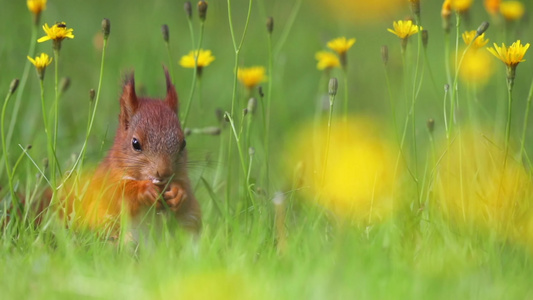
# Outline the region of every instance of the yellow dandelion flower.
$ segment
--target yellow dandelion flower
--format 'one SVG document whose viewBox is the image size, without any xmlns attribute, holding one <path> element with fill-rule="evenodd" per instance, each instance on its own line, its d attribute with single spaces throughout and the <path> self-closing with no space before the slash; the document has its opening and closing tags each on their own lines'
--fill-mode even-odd
<svg viewBox="0 0 533 300">
<path fill-rule="evenodd" d="M 500 4 L 500 11 L 502 15 L 506 20 L 511 21 L 517 20 L 521 18 L 522 18 L 525 12 L 525 8 L 523 3 L 519 1 L 505 1 Z"/>
<path fill-rule="evenodd" d="M 418 33 L 418 32 L 423 28 L 413 24 L 412 20 L 402 21 L 404 20 L 394 21 L 393 24 L 394 30 L 389 28 L 388 31 L 396 35 L 402 39 L 405 39 L 414 34 Z"/>
<path fill-rule="evenodd" d="M 522 45 L 520 40 L 518 40 L 507 48 L 505 44 L 502 43 L 502 47 L 500 47 L 494 42 L 494 48 L 488 48 L 488 51 L 499 59 L 509 67 L 515 67 L 521 62 L 525 61 L 523 58 L 530 45 L 529 43 Z"/>
<path fill-rule="evenodd" d="M 478 49 L 485 46 L 489 41 L 489 39 L 485 39 L 484 34 L 484 33 L 475 38 L 478 31 L 474 30 L 472 31 L 467 31 L 463 33 L 462 37 L 466 45 L 470 45 L 472 42 L 472 48 L 474 49 Z"/>
<path fill-rule="evenodd" d="M 28 59 L 35 67 L 39 77 L 41 80 L 44 76 L 44 72 L 47 66 L 54 60 L 45 53 L 41 53 L 40 56 L 35 57 L 35 59 L 34 59 L 29 56 L 27 56 Z"/>
<path fill-rule="evenodd" d="M 460 13 L 462 13 L 468 11 L 472 5 L 473 1 L 474 0 L 451 0 L 450 3 L 452 9 Z"/>
<path fill-rule="evenodd" d="M 331 69 L 335 67 L 338 67 L 340 64 L 339 58 L 333 53 L 326 51 L 320 51 L 315 54 L 316 61 L 317 60 L 318 61 L 317 65 L 317 69 L 322 70 Z"/>
<path fill-rule="evenodd" d="M 353 45 L 356 41 L 356 39 L 354 38 L 348 39 L 345 37 L 340 37 L 330 41 L 327 43 L 327 47 L 331 49 L 341 55 L 345 54 Z"/>
<path fill-rule="evenodd" d="M 266 80 L 265 72 L 265 68 L 261 66 L 252 66 L 254 67 L 244 68 L 239 68 L 237 74 L 239 81 L 245 86 L 249 89 L 251 89 L 258 85 L 260 83 Z"/>
<path fill-rule="evenodd" d="M 30 12 L 31 12 L 35 15 L 39 15 L 40 13 L 46 9 L 47 0 L 27 0 L 27 6 Z"/>
<path fill-rule="evenodd" d="M 72 28 L 67 28 L 65 22 L 61 22 L 55 24 L 51 27 L 50 28 L 46 22 L 43 26 L 43 30 L 45 31 L 46 35 L 38 39 L 37 42 L 41 43 L 50 40 L 52 40 L 56 42 L 59 42 L 66 38 L 73 39 L 74 35 L 72 34 L 73 30 Z"/>
<path fill-rule="evenodd" d="M 195 66 L 195 60 L 197 56 L 197 68 L 201 68 L 211 65 L 209 64 L 215 60 L 215 58 L 212 54 L 211 50 L 206 50 L 200 49 L 195 51 L 190 51 L 189 54 L 182 56 L 179 63 L 182 67 L 187 68 L 194 68 Z"/>
<path fill-rule="evenodd" d="M 485 0 L 484 3 L 485 8 L 489 14 L 493 15 L 493 16 L 497 15 L 500 9 L 500 4 L 501 0 Z"/>
</svg>

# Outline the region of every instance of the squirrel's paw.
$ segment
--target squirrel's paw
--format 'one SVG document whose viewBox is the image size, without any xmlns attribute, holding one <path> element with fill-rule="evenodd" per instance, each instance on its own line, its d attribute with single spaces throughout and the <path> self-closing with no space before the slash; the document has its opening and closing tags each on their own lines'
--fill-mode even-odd
<svg viewBox="0 0 533 300">
<path fill-rule="evenodd" d="M 171 184 L 163 195 L 163 197 L 166 203 L 172 211 L 177 211 L 187 196 L 185 189 L 180 185 L 178 184 Z"/>
<path fill-rule="evenodd" d="M 143 180 L 145 181 L 141 181 L 140 191 L 141 199 L 146 205 L 153 205 L 155 202 L 156 208 L 160 208 L 161 206 L 161 202 L 159 201 L 161 192 L 159 187 L 155 185 L 149 180 Z"/>
</svg>

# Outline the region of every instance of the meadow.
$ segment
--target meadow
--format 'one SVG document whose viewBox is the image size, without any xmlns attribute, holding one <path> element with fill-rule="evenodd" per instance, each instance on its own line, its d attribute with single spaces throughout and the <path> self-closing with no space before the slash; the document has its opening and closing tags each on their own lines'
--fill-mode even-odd
<svg viewBox="0 0 533 300">
<path fill-rule="evenodd" d="M 189 16 L 186 1 L 81 1 L 49 0 L 41 12 L 38 1 L 0 1 L 0 96 L 1 102 L 0 215 L 0 299 L 451 299 L 533 299 L 533 205 L 533 130 L 529 114 L 533 91 L 532 26 L 530 1 L 466 0 L 437 1 L 395 0 L 368 1 L 342 0 L 239 0 L 192 2 Z M 197 239 L 170 220 L 135 242 L 123 237 L 110 242 L 109 233 L 69 229 L 51 209 L 37 215 L 30 209 L 43 195 L 56 190 L 69 175 L 98 164 L 111 147 L 118 124 L 119 100 L 125 75 L 133 70 L 138 94 L 159 98 L 166 94 L 163 66 L 167 66 L 179 95 L 179 115 L 186 135 L 190 177 L 202 210 L 204 228 Z M 45 23 L 64 35 L 62 41 L 36 41 L 48 35 L 42 28 Z M 50 57 L 37 61 L 42 52 Z"/>
</svg>

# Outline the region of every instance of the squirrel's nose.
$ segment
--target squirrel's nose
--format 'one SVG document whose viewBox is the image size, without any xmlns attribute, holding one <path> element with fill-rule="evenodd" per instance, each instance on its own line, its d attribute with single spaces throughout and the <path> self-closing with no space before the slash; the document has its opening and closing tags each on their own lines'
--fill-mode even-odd
<svg viewBox="0 0 533 300">
<path fill-rule="evenodd" d="M 167 183 L 172 176 L 173 175 L 165 172 L 163 172 L 157 171 L 155 176 L 152 180 L 153 183 L 157 185 L 163 185 L 167 184 Z"/>
</svg>

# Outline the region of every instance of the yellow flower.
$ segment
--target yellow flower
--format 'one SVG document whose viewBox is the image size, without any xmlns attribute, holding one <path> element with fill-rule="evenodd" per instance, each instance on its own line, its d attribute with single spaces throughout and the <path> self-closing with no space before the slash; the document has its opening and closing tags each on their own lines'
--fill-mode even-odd
<svg viewBox="0 0 533 300">
<path fill-rule="evenodd" d="M 249 89 L 251 89 L 261 82 L 265 81 L 266 77 L 265 74 L 265 68 L 261 66 L 252 66 L 254 67 L 246 68 L 239 68 L 237 74 L 239 81 L 245 86 Z"/>
<path fill-rule="evenodd" d="M 353 45 L 356 41 L 356 38 L 346 39 L 346 37 L 340 37 L 330 41 L 327 43 L 327 47 L 328 47 L 336 52 L 340 55 L 342 55 L 346 53 Z"/>
<path fill-rule="evenodd" d="M 47 66 L 52 62 L 52 58 L 51 58 L 45 53 L 41 53 L 41 55 L 36 57 L 35 59 L 31 58 L 32 57 L 27 56 L 28 60 L 34 65 L 37 71 L 38 75 L 41 80 L 44 76 L 44 72 Z"/>
<path fill-rule="evenodd" d="M 485 0 L 484 2 L 485 8 L 490 14 L 494 16 L 495 15 L 499 12 L 500 8 L 500 4 L 501 0 Z"/>
<path fill-rule="evenodd" d="M 492 76 L 494 72 L 494 62 L 489 53 L 484 51 L 469 51 L 465 54 L 459 73 L 460 78 L 465 82 L 475 84 L 481 86 L 487 83 Z"/>
<path fill-rule="evenodd" d="M 500 4 L 500 11 L 502 15 L 506 20 L 511 21 L 517 20 L 521 18 L 524 14 L 525 10 L 524 4 L 522 2 L 518 1 L 505 1 Z"/>
<path fill-rule="evenodd" d="M 212 54 L 211 50 L 206 50 L 200 49 L 195 51 L 190 51 L 188 55 L 185 55 L 181 58 L 179 63 L 182 67 L 187 68 L 194 68 L 195 66 L 195 60 L 197 56 L 197 68 L 201 68 L 211 65 L 209 64 L 215 60 L 215 58 Z"/>
<path fill-rule="evenodd" d="M 73 39 L 74 35 L 72 34 L 73 30 L 74 29 L 70 28 L 67 29 L 66 24 L 65 22 L 61 22 L 55 24 L 50 28 L 46 22 L 42 29 L 45 31 L 46 35 L 38 39 L 37 42 L 44 42 L 50 40 L 52 40 L 56 42 L 59 42 L 66 38 Z"/>
<path fill-rule="evenodd" d="M 318 60 L 317 67 L 320 70 L 330 69 L 336 67 L 338 67 L 340 64 L 339 58 L 334 54 L 330 52 L 326 51 L 320 51 L 315 54 L 315 58 Z"/>
<path fill-rule="evenodd" d="M 474 31 L 467 31 L 463 33 L 462 37 L 466 45 L 470 45 L 472 42 L 472 48 L 474 49 L 478 49 L 485 46 L 489 41 L 489 39 L 485 40 L 484 35 L 484 33 L 480 35 L 474 40 L 476 36 L 476 30 L 472 30 Z"/>
<path fill-rule="evenodd" d="M 368 117 L 358 117 L 345 120 L 337 120 L 331 125 L 336 129 L 331 132 L 329 153 L 327 164 L 324 169 L 323 161 L 325 153 L 324 148 L 325 144 L 316 141 L 325 140 L 327 133 L 327 126 L 323 123 L 319 126 L 309 123 L 297 130 L 296 135 L 290 137 L 291 143 L 287 151 L 286 165 L 290 173 L 296 174 L 301 181 L 305 197 L 310 200 L 317 199 L 319 205 L 323 206 L 340 217 L 353 221 L 357 224 L 372 224 L 387 220 L 394 212 L 394 208 L 402 207 L 397 201 L 394 206 L 392 198 L 393 190 L 397 187 L 396 183 L 406 176 L 403 166 L 395 174 L 394 169 L 397 153 L 393 141 L 386 139 L 383 128 L 375 120 Z M 314 135 L 317 139 L 309 138 Z M 323 195 L 317 198 L 317 194 Z"/>
<path fill-rule="evenodd" d="M 473 2 L 473 0 L 451 0 L 450 3 L 452 9 L 456 11 L 461 13 L 465 12 L 469 10 Z"/>
<path fill-rule="evenodd" d="M 399 20 L 401 21 L 393 22 L 393 24 L 394 30 L 389 28 L 388 31 L 396 35 L 402 39 L 405 39 L 414 34 L 418 33 L 421 28 L 422 30 L 422 28 L 418 26 L 413 24 L 414 23 L 410 20 L 406 20 L 408 21 Z"/>
<path fill-rule="evenodd" d="M 46 9 L 47 0 L 27 0 L 27 5 L 30 12 L 31 12 L 35 15 L 39 15 L 42 11 Z"/>
<path fill-rule="evenodd" d="M 511 67 L 515 67 L 521 62 L 525 61 L 523 58 L 530 45 L 529 43 L 522 45 L 519 39 L 507 48 L 505 44 L 502 43 L 502 47 L 500 47 L 494 42 L 494 48 L 488 48 L 488 51 L 498 58 L 508 66 Z"/>
</svg>

